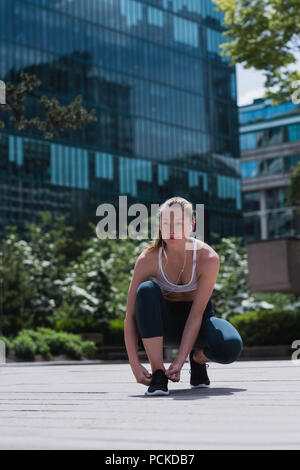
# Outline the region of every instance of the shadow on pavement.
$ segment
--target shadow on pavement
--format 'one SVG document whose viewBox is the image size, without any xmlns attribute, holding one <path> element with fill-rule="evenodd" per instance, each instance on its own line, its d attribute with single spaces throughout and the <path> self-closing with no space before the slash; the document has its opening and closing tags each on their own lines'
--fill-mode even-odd
<svg viewBox="0 0 300 470">
<path fill-rule="evenodd" d="M 141 395 L 129 395 L 129 397 L 150 399 L 157 398 L 171 399 L 180 400 L 194 400 L 208 398 L 212 396 L 224 396 L 233 395 L 234 393 L 247 391 L 247 389 L 237 388 L 233 388 L 216 387 L 212 388 L 186 389 L 169 390 L 169 395 L 164 396 L 160 395 L 153 396 Z"/>
</svg>

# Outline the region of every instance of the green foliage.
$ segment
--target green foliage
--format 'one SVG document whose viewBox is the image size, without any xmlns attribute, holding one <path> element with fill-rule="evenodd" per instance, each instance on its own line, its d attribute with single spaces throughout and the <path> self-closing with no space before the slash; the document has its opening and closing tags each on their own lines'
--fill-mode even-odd
<svg viewBox="0 0 300 470">
<path fill-rule="evenodd" d="M 221 46 L 221 55 L 226 54 L 231 58 L 231 64 L 242 63 L 245 68 L 253 68 L 263 71 L 265 78 L 265 97 L 271 97 L 274 105 L 284 101 L 291 101 L 295 88 L 292 83 L 300 79 L 300 72 L 297 66 L 297 56 L 299 49 L 300 21 L 299 0 L 253 0 L 249 1 L 241 0 L 212 0 L 216 4 L 216 8 L 224 12 L 224 23 L 228 30 L 224 32 L 224 42 Z"/>
<path fill-rule="evenodd" d="M 4 285 L 3 294 L 3 312 L 2 327 L 5 335 L 15 335 L 21 328 L 31 328 L 37 326 L 51 326 L 54 313 L 56 306 L 60 305 L 63 299 L 63 294 L 60 285 L 66 274 L 66 257 L 72 227 L 66 225 L 63 217 L 57 217 L 54 221 L 50 213 L 41 212 L 39 226 L 32 224 L 26 224 L 26 239 L 20 239 L 15 227 L 7 227 L 8 235 L 0 243 L 0 249 L 3 253 L 3 262 L 0 267 L 0 282 Z"/>
<path fill-rule="evenodd" d="M 124 319 L 118 318 L 117 318 L 110 321 L 110 330 L 113 332 L 123 331 L 124 327 Z"/>
<path fill-rule="evenodd" d="M 253 312 L 249 312 L 243 315 L 239 315 L 231 316 L 229 320 L 239 332 L 243 340 L 245 346 L 276 345 L 291 345 L 295 339 L 299 339 L 300 325 L 300 309 L 294 312 L 278 310 L 269 311 L 261 310 Z"/>
<path fill-rule="evenodd" d="M 5 335 L 15 335 L 22 329 L 33 329 L 40 326 L 50 327 L 60 331 L 78 332 L 103 332 L 111 319 L 125 316 L 128 290 L 136 258 L 141 251 L 149 243 L 128 239 L 100 239 L 95 235 L 80 242 L 80 249 L 75 258 L 70 247 L 75 244 L 76 236 L 72 227 L 66 225 L 64 216 L 53 218 L 49 212 L 40 212 L 40 225 L 26 224 L 26 239 L 20 239 L 15 227 L 6 227 L 8 234 L 0 243 L 0 249 L 3 253 L 3 262 L 0 266 L 0 285 L 4 285 L 2 302 L 3 308 L 2 328 Z"/>
<path fill-rule="evenodd" d="M 38 351 L 38 347 L 37 346 L 31 337 L 25 334 L 20 334 L 13 342 L 13 352 L 16 357 L 26 360 L 34 360 L 34 358 Z"/>
<path fill-rule="evenodd" d="M 8 340 L 5 338 L 9 345 L 9 353 L 13 354 L 17 357 L 26 360 L 34 360 L 36 354 L 42 355 L 44 359 L 49 360 L 53 356 L 64 354 L 73 359 L 80 359 L 84 357 L 91 358 L 96 357 L 97 349 L 95 345 L 92 341 L 83 341 L 80 335 L 76 335 L 64 332 L 57 332 L 49 328 L 40 327 L 35 330 L 25 329 L 19 332 L 19 334 L 12 340 Z"/>
<path fill-rule="evenodd" d="M 252 294 L 248 285 L 248 270 L 247 253 L 241 237 L 231 237 L 225 238 L 221 237 L 217 234 L 212 234 L 216 240 L 211 245 L 218 254 L 220 259 L 220 268 L 217 280 L 212 295 L 212 300 L 214 309 L 217 316 L 227 319 L 232 315 L 245 313 L 250 310 L 259 309 L 272 309 L 275 305 L 265 301 L 263 297 L 259 299 L 255 294 Z"/>
<path fill-rule="evenodd" d="M 70 246 L 74 244 L 73 228 L 66 225 L 63 217 L 53 220 L 49 213 L 41 213 L 41 222 L 39 226 L 27 224 L 26 240 L 21 240 L 12 226 L 8 234 L 0 243 L 0 250 L 3 254 L 3 262 L 0 266 L 0 285 L 4 287 L 2 299 L 3 314 L 1 324 L 5 337 L 15 336 L 23 330 L 36 330 L 41 327 L 51 328 L 63 334 L 91 332 L 104 333 L 104 344 L 124 344 L 123 326 L 126 309 L 128 290 L 137 256 L 149 245 L 149 240 L 99 238 L 95 235 L 81 242 L 79 254 L 75 257 L 70 256 Z M 241 238 L 223 238 L 216 234 L 212 234 L 216 241 L 210 244 L 220 256 L 220 271 L 212 295 L 212 300 L 216 316 L 228 319 L 237 314 L 246 314 L 250 311 L 296 311 L 300 305 L 299 296 L 279 293 L 251 293 L 248 283 L 248 272 L 247 253 Z M 40 343 L 38 338 L 25 334 L 18 339 L 16 348 L 29 356 L 34 354 L 31 338 L 46 358 L 51 353 L 45 342 Z"/>
<path fill-rule="evenodd" d="M 124 345 L 124 318 L 115 318 L 115 319 L 110 320 L 108 328 L 105 330 L 104 335 L 104 344 L 111 345 Z"/>
<path fill-rule="evenodd" d="M 9 339 L 3 336 L 0 336 L 0 341 L 3 341 L 5 344 L 5 349 L 6 355 L 9 355 L 12 349 L 12 341 Z"/>
<path fill-rule="evenodd" d="M 109 321 L 114 318 L 124 318 L 126 311 L 126 307 L 128 291 L 135 263 L 138 256 L 149 243 L 148 241 L 135 240 L 128 238 L 122 240 L 109 238 L 102 239 L 97 236 L 91 236 L 85 243 L 81 254 L 78 258 L 70 267 L 69 273 L 72 280 L 72 288 L 76 290 L 75 283 L 78 287 L 77 292 L 83 294 L 79 288 L 84 288 L 96 299 L 100 299 L 103 295 L 103 299 L 100 305 L 101 314 L 103 317 L 103 308 L 106 313 L 104 322 L 98 322 L 100 327 L 107 326 Z M 90 306 L 92 307 L 93 298 L 90 298 Z M 96 226 L 93 231 L 96 232 Z M 97 311 L 97 304 L 95 308 Z"/>
<path fill-rule="evenodd" d="M 67 274 L 60 287 L 63 293 L 63 303 L 56 309 L 53 319 L 55 328 L 76 332 L 100 332 L 106 330 L 110 320 L 116 317 L 124 318 L 126 311 L 127 294 L 136 257 L 141 248 L 137 242 L 127 239 L 122 240 L 108 239 L 100 239 L 95 235 L 86 241 L 79 257 L 68 265 Z"/>
<path fill-rule="evenodd" d="M 79 332 L 89 331 L 90 325 L 89 319 L 84 319 L 81 315 L 77 310 L 75 306 L 68 304 L 64 299 L 62 304 L 56 308 L 53 318 L 53 325 L 54 329 L 58 331 Z"/>
</svg>

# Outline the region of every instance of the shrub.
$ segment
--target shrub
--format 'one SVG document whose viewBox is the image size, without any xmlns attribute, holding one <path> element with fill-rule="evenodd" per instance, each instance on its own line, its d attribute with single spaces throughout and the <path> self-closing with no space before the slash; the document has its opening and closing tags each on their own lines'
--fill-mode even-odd
<svg viewBox="0 0 300 470">
<path fill-rule="evenodd" d="M 246 313 L 247 314 L 231 316 L 228 320 L 239 332 L 243 340 L 245 346 L 276 345 L 289 345 L 296 339 L 300 338 L 300 311 L 298 310 L 293 312 L 277 311 L 276 310 L 270 311 L 260 310 Z"/>
<path fill-rule="evenodd" d="M 7 338 L 2 336 L 1 338 L 0 336 L 0 341 L 3 341 L 5 345 L 5 351 L 7 357 L 10 353 L 12 349 L 12 342 Z"/>
<path fill-rule="evenodd" d="M 104 330 L 104 344 L 109 345 L 124 345 L 124 319 L 122 318 L 116 318 L 109 321 L 109 327 Z"/>
<path fill-rule="evenodd" d="M 13 342 L 13 346 L 12 349 L 15 355 L 20 358 L 26 360 L 33 360 L 38 351 L 38 350 L 37 346 L 31 337 L 22 331 L 21 334 L 17 336 Z"/>
<path fill-rule="evenodd" d="M 96 356 L 97 350 L 96 345 L 91 341 L 83 341 L 79 335 L 72 334 L 64 332 L 57 332 L 49 328 L 44 327 L 40 327 L 35 330 L 22 330 L 11 342 L 11 352 L 17 357 L 28 360 L 33 360 L 36 354 L 41 354 L 46 359 L 51 359 L 52 356 L 64 354 L 73 359 L 80 359 L 84 357 L 92 358 Z"/>
<path fill-rule="evenodd" d="M 61 307 L 57 308 L 53 317 L 53 323 L 52 327 L 57 331 L 61 331 L 73 333 L 98 332 L 100 328 L 101 329 L 105 327 L 108 322 L 104 317 L 102 322 L 99 318 L 96 322 L 93 316 L 89 311 L 85 315 L 82 310 L 80 310 L 79 306 L 69 304 L 64 300 Z"/>
</svg>

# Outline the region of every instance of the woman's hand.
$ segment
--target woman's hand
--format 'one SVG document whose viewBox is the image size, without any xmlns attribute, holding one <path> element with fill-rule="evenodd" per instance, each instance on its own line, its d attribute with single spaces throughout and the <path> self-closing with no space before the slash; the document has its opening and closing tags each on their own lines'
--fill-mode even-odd
<svg viewBox="0 0 300 470">
<path fill-rule="evenodd" d="M 175 359 L 171 364 L 167 370 L 165 372 L 166 376 L 172 381 L 175 382 L 179 382 L 180 380 L 180 375 L 183 364 L 182 364 L 177 360 Z"/>
<path fill-rule="evenodd" d="M 152 374 L 148 372 L 148 371 L 142 364 L 138 363 L 130 366 L 135 377 L 137 382 L 148 386 L 150 385 L 152 377 Z"/>
</svg>

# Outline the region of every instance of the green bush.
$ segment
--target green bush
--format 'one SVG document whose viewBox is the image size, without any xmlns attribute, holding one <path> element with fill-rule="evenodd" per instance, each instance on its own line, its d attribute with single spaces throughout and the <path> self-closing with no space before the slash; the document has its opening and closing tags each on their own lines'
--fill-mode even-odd
<svg viewBox="0 0 300 470">
<path fill-rule="evenodd" d="M 300 312 L 299 310 L 291 312 L 279 311 L 272 311 L 261 310 L 257 311 L 252 311 L 242 315 L 236 315 L 229 318 L 228 321 L 237 329 L 241 336 L 245 346 L 278 345 L 289 345 L 296 339 L 300 338 Z"/>
<path fill-rule="evenodd" d="M 7 338 L 3 336 L 1 338 L 0 336 L 0 340 L 4 342 L 5 344 L 5 351 L 7 357 L 10 353 L 12 348 L 12 342 Z"/>
<path fill-rule="evenodd" d="M 38 347 L 30 336 L 23 332 L 22 332 L 17 336 L 13 342 L 12 346 L 12 350 L 13 352 L 16 356 L 25 360 L 33 360 L 35 356 L 38 352 Z"/>
<path fill-rule="evenodd" d="M 88 314 L 84 315 L 76 305 L 70 305 L 64 300 L 61 307 L 57 308 L 53 316 L 52 321 L 52 327 L 57 331 L 61 331 L 73 333 L 78 334 L 82 333 L 99 332 L 99 329 L 104 328 L 108 324 L 108 320 L 106 319 L 95 321 L 93 315 Z"/>
<path fill-rule="evenodd" d="M 124 345 L 124 319 L 122 318 L 114 318 L 116 319 L 112 319 L 109 321 L 109 325 L 104 331 L 104 344 L 107 345 Z"/>
<path fill-rule="evenodd" d="M 34 360 L 36 354 L 42 355 L 44 359 L 49 359 L 53 356 L 64 354 L 73 359 L 81 359 L 82 357 L 93 358 L 96 356 L 97 348 L 93 341 L 83 341 L 79 334 L 77 335 L 64 332 L 57 332 L 49 328 L 40 327 L 35 330 L 22 330 L 10 343 L 10 352 L 19 358 L 27 360 Z"/>
</svg>

